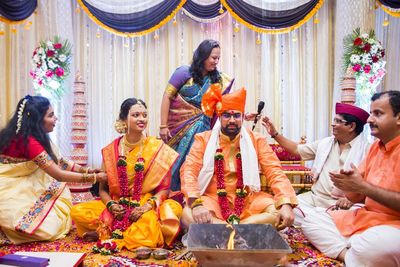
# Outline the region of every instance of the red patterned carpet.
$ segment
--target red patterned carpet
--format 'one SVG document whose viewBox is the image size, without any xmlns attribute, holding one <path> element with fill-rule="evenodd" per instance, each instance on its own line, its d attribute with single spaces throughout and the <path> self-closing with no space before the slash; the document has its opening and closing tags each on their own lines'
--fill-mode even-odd
<svg viewBox="0 0 400 267">
<path fill-rule="evenodd" d="M 112 256 L 104 256 L 92 253 L 92 248 L 95 243 L 89 242 L 84 242 L 76 236 L 76 231 L 72 230 L 70 234 L 65 239 L 52 242 L 37 242 L 20 245 L 6 245 L 0 247 L 0 256 L 20 251 L 37 251 L 70 252 L 85 252 L 87 255 L 84 261 L 84 266 L 90 267 L 95 266 L 117 267 L 124 266 L 150 266 L 154 267 L 163 266 L 179 266 L 186 267 L 197 266 L 197 262 L 194 258 L 184 257 L 178 260 L 177 258 L 181 253 L 183 249 L 179 244 L 172 250 L 167 260 L 159 261 L 152 259 L 141 261 L 135 259 L 135 253 L 130 251 L 124 250 Z M 340 262 L 328 258 L 314 248 L 307 240 L 299 229 L 289 228 L 282 233 L 294 252 L 287 256 L 287 263 L 283 266 L 343 266 Z"/>
</svg>

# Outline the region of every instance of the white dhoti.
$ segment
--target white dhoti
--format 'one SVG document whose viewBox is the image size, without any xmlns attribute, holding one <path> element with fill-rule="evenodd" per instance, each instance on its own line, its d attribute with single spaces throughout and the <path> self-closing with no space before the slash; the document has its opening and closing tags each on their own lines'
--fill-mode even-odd
<svg viewBox="0 0 400 267">
<path fill-rule="evenodd" d="M 400 266 L 400 229 L 385 225 L 374 226 L 359 234 L 355 234 L 349 237 L 342 236 L 335 224 L 331 216 L 325 211 L 318 211 L 307 215 L 302 224 L 302 228 L 305 235 L 311 243 L 326 255 L 332 258 L 337 258 L 341 251 L 347 248 L 348 250 L 345 256 L 345 263 L 347 267 L 380 266 L 390 267 Z"/>
<path fill-rule="evenodd" d="M 314 204 L 312 198 L 309 196 L 313 193 L 309 192 L 306 192 L 308 193 L 301 194 L 297 196 L 298 204 L 293 210 L 295 217 L 294 225 L 297 226 L 301 226 L 304 221 L 305 217 L 317 211 L 317 210 L 321 211 L 325 211 L 327 209 L 318 207 Z"/>
<path fill-rule="evenodd" d="M 293 209 L 295 217 L 294 225 L 300 227 L 304 221 L 304 218 L 309 215 L 316 212 L 324 212 L 335 207 L 337 199 L 328 199 L 315 195 L 311 191 L 297 195 L 298 205 Z M 356 203 L 349 210 L 357 209 L 364 206 L 364 204 Z"/>
</svg>

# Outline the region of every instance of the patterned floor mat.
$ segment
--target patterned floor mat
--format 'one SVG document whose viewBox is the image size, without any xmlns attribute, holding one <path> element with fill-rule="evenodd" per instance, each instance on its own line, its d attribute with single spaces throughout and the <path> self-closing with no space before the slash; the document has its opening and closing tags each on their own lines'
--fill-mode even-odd
<svg viewBox="0 0 400 267">
<path fill-rule="evenodd" d="M 87 253 L 86 257 L 84 261 L 84 266 L 90 267 L 99 266 L 111 267 L 130 266 L 149 266 L 153 267 L 170 266 L 193 267 L 198 265 L 196 261 L 192 256 L 190 252 L 186 253 L 185 249 L 180 242 L 172 249 L 168 259 L 161 261 L 151 258 L 147 260 L 140 260 L 135 259 L 135 253 L 124 249 L 120 252 L 111 256 L 105 256 L 98 254 L 92 253 L 92 248 L 95 243 L 91 242 L 84 242 L 76 235 L 76 231 L 72 230 L 70 234 L 65 239 L 51 242 L 36 242 L 19 245 L 5 245 L 0 247 L 0 256 L 7 254 L 14 253 L 18 251 L 38 251 L 71 252 L 83 252 Z M 293 253 L 288 255 L 286 261 L 282 266 L 343 266 L 340 262 L 330 259 L 314 248 L 304 236 L 300 229 L 292 228 L 287 228 L 282 234 L 292 248 Z"/>
</svg>

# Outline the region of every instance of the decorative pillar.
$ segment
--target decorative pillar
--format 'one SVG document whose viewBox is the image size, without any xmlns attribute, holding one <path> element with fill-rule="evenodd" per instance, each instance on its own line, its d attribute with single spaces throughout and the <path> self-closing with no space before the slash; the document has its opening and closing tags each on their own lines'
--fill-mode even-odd
<svg viewBox="0 0 400 267">
<path fill-rule="evenodd" d="M 82 77 L 78 71 L 76 75 L 73 87 L 74 88 L 73 95 L 74 93 L 73 101 L 72 116 L 71 139 L 71 143 L 73 147 L 70 158 L 72 161 L 82 166 L 86 166 L 88 161 L 88 155 L 86 147 L 87 139 L 87 113 L 85 91 L 85 83 Z M 90 191 L 92 184 L 90 183 L 67 183 L 71 191 L 73 199 L 73 204 L 77 203 L 89 201 L 94 199 Z"/>
<path fill-rule="evenodd" d="M 348 0 L 344 1 L 334 1 L 335 10 L 335 14 L 337 14 L 334 25 L 335 34 L 333 39 L 334 49 L 334 57 L 335 61 L 334 70 L 334 79 L 333 104 L 333 115 L 334 113 L 334 103 L 339 101 L 341 92 L 341 83 L 343 76 L 342 62 L 344 50 L 343 41 L 345 36 L 352 33 L 355 28 L 360 27 L 361 32 L 367 32 L 371 29 L 375 29 L 375 1 L 371 0 Z"/>
<path fill-rule="evenodd" d="M 354 76 L 354 71 L 349 67 L 346 72 L 342 80 L 341 87 L 341 103 L 354 105 L 356 101 L 356 80 Z"/>
</svg>

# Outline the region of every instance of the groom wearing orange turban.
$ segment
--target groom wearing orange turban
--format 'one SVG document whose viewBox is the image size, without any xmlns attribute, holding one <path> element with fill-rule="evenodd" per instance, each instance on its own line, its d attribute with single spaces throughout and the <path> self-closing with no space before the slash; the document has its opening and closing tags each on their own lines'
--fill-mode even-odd
<svg viewBox="0 0 400 267">
<path fill-rule="evenodd" d="M 220 117 L 213 129 L 196 135 L 191 149 L 181 170 L 181 179 L 182 189 L 188 201 L 182 216 L 182 223 L 186 226 L 192 223 L 270 223 L 280 227 L 292 225 L 294 218 L 292 207 L 297 204 L 295 193 L 288 179 L 282 172 L 279 161 L 267 143 L 265 137 L 242 127 L 243 116 L 246 98 L 246 89 L 241 89 L 230 94 L 222 95 L 217 83 L 210 87 L 203 97 L 202 102 L 202 111 L 210 117 L 215 112 Z M 274 197 L 260 190 L 260 172 L 264 174 L 273 193 Z"/>
</svg>

